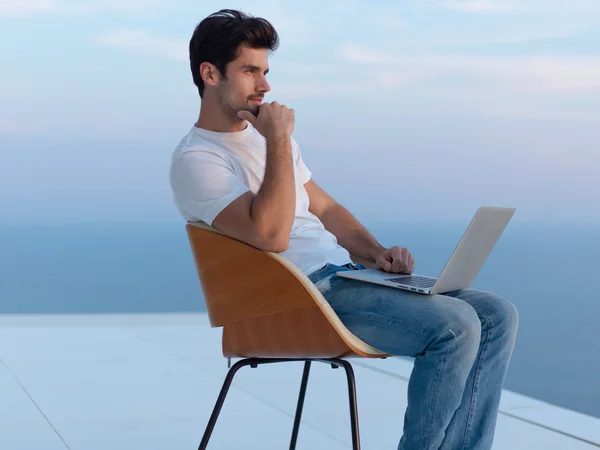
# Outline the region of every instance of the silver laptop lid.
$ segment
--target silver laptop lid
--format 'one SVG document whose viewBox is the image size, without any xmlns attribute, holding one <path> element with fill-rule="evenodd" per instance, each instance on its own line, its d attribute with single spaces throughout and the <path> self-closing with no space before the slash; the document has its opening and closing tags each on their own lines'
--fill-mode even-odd
<svg viewBox="0 0 600 450">
<path fill-rule="evenodd" d="M 444 268 L 435 285 L 432 289 L 432 293 L 450 292 L 468 287 L 477 275 L 515 212 L 515 208 L 489 207 L 480 207 L 476 213 L 469 226 L 463 235 L 451 257 Z"/>
</svg>

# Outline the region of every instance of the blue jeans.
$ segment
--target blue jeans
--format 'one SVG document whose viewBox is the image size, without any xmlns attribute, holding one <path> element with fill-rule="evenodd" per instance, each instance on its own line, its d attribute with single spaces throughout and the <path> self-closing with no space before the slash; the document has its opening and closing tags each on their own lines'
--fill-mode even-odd
<svg viewBox="0 0 600 450">
<path fill-rule="evenodd" d="M 404 418 L 404 429 L 398 450 L 485 450 L 492 448 L 502 387 L 516 339 L 518 324 L 518 312 L 511 303 L 491 293 L 469 289 L 438 295 L 429 296 L 336 276 L 336 271 L 365 269 L 360 265 L 337 266 L 329 264 L 308 275 L 348 329 L 360 339 L 387 354 L 415 357 L 414 366 L 408 385 L 408 404 Z"/>
</svg>

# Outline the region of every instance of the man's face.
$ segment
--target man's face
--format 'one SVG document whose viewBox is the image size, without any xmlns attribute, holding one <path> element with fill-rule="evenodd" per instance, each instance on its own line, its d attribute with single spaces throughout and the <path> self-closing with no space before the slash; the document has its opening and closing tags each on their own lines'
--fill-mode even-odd
<svg viewBox="0 0 600 450">
<path fill-rule="evenodd" d="M 256 49 L 245 46 L 242 46 L 238 58 L 231 62 L 226 67 L 226 79 L 222 79 L 216 88 L 219 99 L 222 106 L 231 110 L 235 116 L 239 110 L 246 110 L 257 116 L 264 94 L 271 90 L 265 76 L 268 71 L 268 53 L 266 49 Z"/>
</svg>

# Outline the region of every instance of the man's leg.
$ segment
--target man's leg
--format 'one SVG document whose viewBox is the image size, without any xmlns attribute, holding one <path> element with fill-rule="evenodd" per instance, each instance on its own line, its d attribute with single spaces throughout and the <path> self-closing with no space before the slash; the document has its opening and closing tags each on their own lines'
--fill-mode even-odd
<svg viewBox="0 0 600 450">
<path fill-rule="evenodd" d="M 473 307 L 464 301 L 456 298 L 441 296 L 426 296 L 335 276 L 332 274 L 340 267 L 333 266 L 310 276 L 347 328 L 358 337 L 381 351 L 391 354 L 416 357 L 408 388 L 408 403 L 404 423 L 404 432 L 398 448 L 402 450 L 438 450 L 443 443 L 446 430 L 463 400 L 464 389 L 478 352 L 481 333 L 480 321 Z"/>
<path fill-rule="evenodd" d="M 348 270 L 334 266 L 311 277 L 348 328 L 366 342 L 387 353 L 415 357 L 415 365 L 409 382 L 407 411 L 405 416 L 404 433 L 399 446 L 400 450 L 421 449 L 490 449 L 492 444 L 501 390 L 516 337 L 518 318 L 516 308 L 508 302 L 492 294 L 473 290 L 456 291 L 445 296 L 428 297 L 384 287 L 331 276 L 337 270 Z"/>
<path fill-rule="evenodd" d="M 448 428 L 441 450 L 490 449 L 492 446 L 502 388 L 516 339 L 518 324 L 518 314 L 516 308 L 509 302 L 493 294 L 469 289 L 446 294 L 449 296 L 457 298 L 472 306 L 480 319 L 482 332 L 480 346 L 475 363 L 472 368 L 467 381 L 461 405 L 454 415 Z"/>
</svg>

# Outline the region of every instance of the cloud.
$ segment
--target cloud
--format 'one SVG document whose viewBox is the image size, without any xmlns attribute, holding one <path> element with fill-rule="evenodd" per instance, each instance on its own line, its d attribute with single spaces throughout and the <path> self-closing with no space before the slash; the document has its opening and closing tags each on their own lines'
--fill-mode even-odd
<svg viewBox="0 0 600 450">
<path fill-rule="evenodd" d="M 335 96 L 341 94 L 353 94 L 357 95 L 381 93 L 382 89 L 392 89 L 409 83 L 412 81 L 404 75 L 385 70 L 372 75 L 368 83 L 356 77 L 351 80 L 343 80 L 334 73 L 323 78 L 322 73 L 316 74 L 312 74 L 313 78 L 305 77 L 300 80 L 276 82 L 272 83 L 273 94 L 279 96 L 283 96 L 287 99 L 304 99 L 308 97 L 320 97 Z"/>
<path fill-rule="evenodd" d="M 525 7 L 523 3 L 511 2 L 508 0 L 447 0 L 442 3 L 442 6 L 448 9 L 470 13 L 485 14 L 512 13 L 520 12 L 524 11 Z"/>
<path fill-rule="evenodd" d="M 470 56 L 439 55 L 427 56 L 400 56 L 352 44 L 341 45 L 338 55 L 341 61 L 356 64 L 375 64 L 404 75 L 406 80 L 423 81 L 428 79 L 452 76 L 461 76 L 467 79 L 475 77 L 486 78 L 497 83 L 516 85 L 531 91 L 548 90 L 600 90 L 600 57 L 534 56 L 524 57 Z"/>
<path fill-rule="evenodd" d="M 452 114 L 454 110 L 469 114 L 498 116 L 519 119 L 536 119 L 587 122 L 599 122 L 594 106 L 600 98 L 600 57 L 493 56 L 445 55 L 403 56 L 348 43 L 339 49 L 338 57 L 340 61 L 339 75 L 347 72 L 346 64 L 368 68 L 369 78 L 356 93 L 375 92 L 393 103 L 396 99 L 406 106 L 409 101 L 416 102 L 411 106 L 416 109 L 424 102 L 434 101 L 437 113 Z"/>
<path fill-rule="evenodd" d="M 15 133 L 20 132 L 25 130 L 25 127 L 22 126 L 18 123 L 12 120 L 8 120 L 0 119 L 0 133 Z"/>
<path fill-rule="evenodd" d="M 596 0 L 572 0 L 568 1 L 562 0 L 441 0 L 434 4 L 436 8 L 443 7 L 441 8 L 473 14 L 490 14 L 494 15 L 509 14 L 518 14 L 533 13 L 547 15 L 559 15 L 562 17 L 573 14 L 589 14 L 595 12 L 600 11 L 600 3 Z"/>
<path fill-rule="evenodd" d="M 397 59 L 395 55 L 370 48 L 368 48 L 350 43 L 341 45 L 340 56 L 342 60 L 349 62 L 354 62 L 364 64 L 384 64 L 389 63 Z"/>
<path fill-rule="evenodd" d="M 135 29 L 114 31 L 101 36 L 96 39 L 96 43 L 100 45 L 114 47 L 124 49 L 132 52 L 157 55 L 169 59 L 179 61 L 188 61 L 189 57 L 188 52 L 188 41 L 182 38 L 159 36 L 148 32 L 144 30 L 136 30 Z"/>
<path fill-rule="evenodd" d="M 556 23 L 552 22 L 534 23 L 529 22 L 526 27 L 509 24 L 496 24 L 494 29 L 488 28 L 485 32 L 470 28 L 451 28 L 444 32 L 422 36 L 417 36 L 421 45 L 451 47 L 463 46 L 472 47 L 525 44 L 543 41 L 566 39 L 580 35 L 595 28 L 594 24 L 581 20 L 574 23 Z"/>
<path fill-rule="evenodd" d="M 6 15 L 7 16 L 20 16 L 51 11 L 56 9 L 56 4 L 54 0 L 0 0 L 0 16 Z"/>
<path fill-rule="evenodd" d="M 439 0 L 419 3 L 418 14 L 426 13 L 426 20 L 408 20 L 415 9 L 406 7 L 408 15 L 399 7 L 395 10 L 379 8 L 368 12 L 364 20 L 377 26 L 377 30 L 389 42 L 404 50 L 425 51 L 436 48 L 496 46 L 506 44 L 520 44 L 572 38 L 598 29 L 600 22 L 600 1 L 573 0 L 567 3 L 562 0 L 558 3 L 554 0 L 500 0 Z M 465 12 L 467 17 L 456 16 L 448 17 L 446 10 Z M 476 17 L 483 14 L 491 15 L 495 17 Z"/>
<path fill-rule="evenodd" d="M 0 16 L 28 16 L 40 13 L 51 13 L 71 15 L 81 14 L 85 15 L 109 11 L 118 11 L 145 14 L 152 11 L 168 8 L 170 4 L 165 0 L 83 0 L 0 0 Z"/>
<path fill-rule="evenodd" d="M 170 3 L 165 0 L 82 0 L 60 0 L 57 6 L 57 11 L 68 14 L 91 14 L 108 11 L 118 11 L 132 13 L 140 13 L 145 14 L 153 11 L 162 10 L 170 8 Z"/>
</svg>

